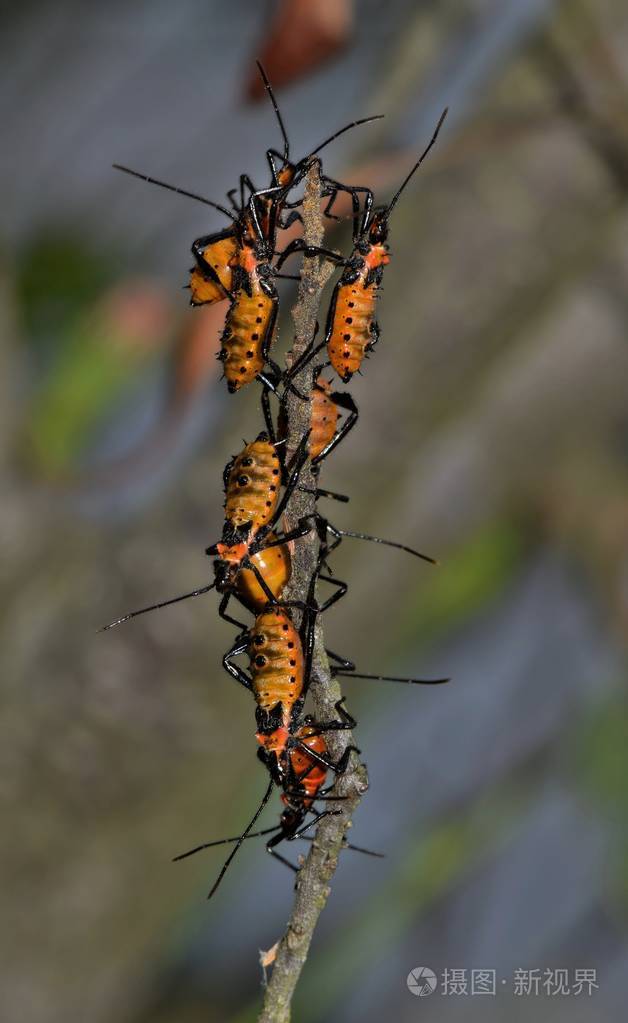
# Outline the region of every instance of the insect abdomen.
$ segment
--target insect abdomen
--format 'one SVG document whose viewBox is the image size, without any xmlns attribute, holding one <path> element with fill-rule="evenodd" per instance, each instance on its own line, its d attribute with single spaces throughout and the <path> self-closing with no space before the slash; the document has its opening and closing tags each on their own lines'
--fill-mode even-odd
<svg viewBox="0 0 628 1023">
<path fill-rule="evenodd" d="M 311 458 L 316 458 L 331 441 L 335 434 L 339 415 L 339 411 L 337 406 L 330 396 L 331 386 L 330 382 L 319 377 L 312 392 L 311 430 L 309 442 L 309 451 Z"/>
<path fill-rule="evenodd" d="M 268 295 L 260 289 L 256 289 L 251 297 L 242 289 L 236 293 L 236 297 L 227 314 L 225 325 L 221 340 L 221 350 L 220 357 L 224 364 L 224 373 L 231 393 L 253 381 L 265 366 L 264 350 L 273 330 L 276 312 L 277 299 Z"/>
<path fill-rule="evenodd" d="M 249 642 L 249 653 L 251 660 L 252 687 L 258 707 L 269 714 L 279 703 L 282 707 L 282 716 L 284 723 L 288 723 L 291 709 L 302 694 L 304 679 L 303 651 L 297 630 L 286 612 L 280 608 L 267 610 L 257 617 Z"/>
<path fill-rule="evenodd" d="M 377 288 L 375 282 L 364 287 L 365 272 L 355 282 L 347 283 L 339 282 L 332 304 L 327 333 L 327 348 L 330 361 L 334 369 L 345 383 L 360 369 L 366 350 L 372 339 L 372 325 L 375 319 L 375 311 Z"/>
<path fill-rule="evenodd" d="M 251 556 L 251 560 L 255 565 L 275 598 L 279 598 L 291 576 L 291 558 L 288 544 L 280 544 L 262 550 Z M 255 611 L 262 610 L 268 602 L 268 597 L 263 590 L 255 575 L 251 569 L 242 568 L 238 574 L 236 585 L 236 592 L 245 605 Z M 271 541 L 275 539 L 274 534 L 270 533 L 267 539 Z"/>
<path fill-rule="evenodd" d="M 229 470 L 225 488 L 225 517 L 234 527 L 240 527 L 250 522 L 255 532 L 270 520 L 278 503 L 280 486 L 280 462 L 275 448 L 265 434 L 261 434 L 254 442 L 247 444 L 235 458 Z"/>
<path fill-rule="evenodd" d="M 234 237 L 230 236 L 221 239 L 205 247 L 201 253 L 202 258 L 216 274 L 218 281 L 205 274 L 199 266 L 194 266 L 191 271 L 190 279 L 191 301 L 192 305 L 211 304 L 224 300 L 227 296 L 225 291 L 230 291 L 232 287 L 232 261 L 235 257 L 237 249 L 237 243 Z"/>
<path fill-rule="evenodd" d="M 303 806 L 309 806 L 314 800 L 325 782 L 327 774 L 325 767 L 308 755 L 302 748 L 294 747 L 289 751 L 290 763 L 295 779 L 305 792 L 306 796 L 303 801 Z M 311 726 L 301 726 L 294 737 L 301 740 L 304 745 L 319 755 L 327 756 L 328 750 L 321 734 L 311 734 L 316 730 Z"/>
</svg>

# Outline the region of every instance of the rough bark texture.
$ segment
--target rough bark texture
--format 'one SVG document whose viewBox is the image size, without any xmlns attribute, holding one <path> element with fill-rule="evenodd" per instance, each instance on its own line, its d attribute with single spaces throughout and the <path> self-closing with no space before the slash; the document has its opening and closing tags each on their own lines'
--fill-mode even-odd
<svg viewBox="0 0 628 1023">
<path fill-rule="evenodd" d="M 297 877 L 295 899 L 285 933 L 280 942 L 259 1018 L 260 1023 L 287 1023 L 290 1019 L 291 1000 L 307 955 L 317 921 L 330 893 L 330 882 L 336 868 L 341 847 L 353 813 L 368 784 L 365 767 L 357 764 L 354 754 L 348 771 L 337 780 L 336 792 L 344 800 L 327 805 L 340 813 L 325 818 L 320 822 L 309 854 Z M 319 311 L 319 301 L 330 268 L 316 259 L 305 259 L 293 318 L 295 325 L 295 343 L 287 361 L 294 363 L 312 338 Z M 310 690 L 315 716 L 318 720 L 329 720 L 338 716 L 334 706 L 341 696 L 340 686 L 332 679 L 323 639 L 323 625 L 319 618 L 316 629 L 312 682 Z M 289 599 L 304 599 L 317 561 L 319 542 L 313 530 L 306 538 L 295 544 Z M 310 245 L 321 245 L 323 234 L 321 214 L 319 165 L 315 161 L 308 175 L 303 210 L 305 238 Z M 310 426 L 310 404 L 291 394 L 287 406 L 289 452 L 294 450 Z M 294 526 L 299 518 L 315 511 L 315 497 L 296 490 L 287 510 L 287 528 Z M 352 740 L 351 732 L 329 732 L 326 739 L 331 756 L 337 761 Z M 311 362 L 295 379 L 295 386 L 301 393 L 310 394 L 313 382 L 314 366 Z M 303 474 L 303 485 L 312 488 L 316 483 L 308 468 Z"/>
</svg>

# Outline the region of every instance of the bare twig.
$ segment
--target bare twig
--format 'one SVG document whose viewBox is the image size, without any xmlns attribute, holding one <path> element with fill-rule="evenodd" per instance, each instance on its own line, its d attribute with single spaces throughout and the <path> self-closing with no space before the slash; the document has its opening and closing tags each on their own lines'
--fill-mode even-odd
<svg viewBox="0 0 628 1023">
<path fill-rule="evenodd" d="M 365 767 L 355 764 L 355 754 L 348 770 L 338 781 L 335 792 L 343 797 L 343 801 L 329 806 L 342 813 L 328 816 L 320 822 L 307 860 L 297 876 L 295 900 L 285 933 L 279 944 L 270 980 L 267 986 L 259 1023 L 289 1023 L 292 997 L 308 952 L 315 926 L 330 892 L 329 884 L 337 866 L 339 852 L 353 813 L 368 784 Z M 305 259 L 293 318 L 295 325 L 295 341 L 289 360 L 292 365 L 313 338 L 321 294 L 330 268 L 316 259 Z M 316 719 L 329 720 L 337 716 L 334 705 L 341 695 L 339 686 L 332 678 L 324 646 L 322 623 L 317 623 L 311 692 Z M 317 562 L 318 539 L 314 531 L 295 545 L 289 599 L 305 599 L 308 585 Z M 314 161 L 307 178 L 303 209 L 305 239 L 309 245 L 320 245 L 323 237 L 319 165 Z M 310 404 L 291 393 L 287 404 L 288 448 L 293 451 L 310 426 Z M 287 526 L 292 527 L 301 516 L 313 513 L 316 501 L 312 494 L 296 491 L 287 510 Z M 327 742 L 331 756 L 337 761 L 352 740 L 349 731 L 329 732 Z M 304 395 L 312 391 L 314 367 L 310 363 L 295 379 L 295 386 Z M 313 489 L 315 483 L 309 469 L 303 475 L 303 485 Z"/>
</svg>

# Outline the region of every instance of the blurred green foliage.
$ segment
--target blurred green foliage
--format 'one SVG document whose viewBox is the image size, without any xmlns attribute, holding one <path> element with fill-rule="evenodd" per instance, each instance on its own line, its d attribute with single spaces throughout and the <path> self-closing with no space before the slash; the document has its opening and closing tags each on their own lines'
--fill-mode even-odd
<svg viewBox="0 0 628 1023">
<path fill-rule="evenodd" d="M 103 339 L 81 318 L 68 333 L 64 346 L 33 408 L 25 437 L 28 459 L 36 464 L 37 469 L 47 475 L 55 475 L 70 466 L 105 415 L 112 398 L 128 380 L 129 367 L 127 358 L 121 358 L 120 346 L 103 344 Z"/>
<path fill-rule="evenodd" d="M 588 719 L 576 740 L 576 756 L 577 768 L 585 790 L 594 803 L 615 830 L 614 857 L 614 874 L 611 878 L 612 895 L 621 903 L 624 912 L 628 912 L 628 802 L 626 798 L 626 779 L 628 775 L 628 701 L 623 694 L 608 702 Z"/>
<path fill-rule="evenodd" d="M 410 595 L 405 607 L 402 625 L 402 638 L 416 642 L 427 642 L 439 637 L 480 609 L 496 596 L 516 571 L 523 559 L 526 549 L 526 538 L 520 525 L 510 520 L 500 520 L 480 530 L 466 543 L 448 553 L 446 562 L 437 566 L 426 581 L 423 577 L 414 596 Z"/>
<path fill-rule="evenodd" d="M 150 284 L 141 281 L 120 283 L 113 253 L 96 251 L 77 237 L 60 233 L 39 236 L 24 250 L 18 263 L 16 289 L 24 342 L 29 349 L 32 389 L 31 409 L 20 439 L 20 452 L 30 470 L 47 478 L 63 477 L 74 470 L 111 416 L 117 416 L 119 399 L 132 392 L 137 383 L 137 373 L 167 338 L 167 307 L 156 301 Z"/>
<path fill-rule="evenodd" d="M 53 346 L 64 345 L 68 324 L 83 310 L 92 304 L 115 280 L 119 273 L 115 254 L 87 244 L 82 236 L 58 231 L 35 235 L 19 252 L 16 269 L 16 292 L 25 342 L 36 352 L 50 351 Z"/>
</svg>

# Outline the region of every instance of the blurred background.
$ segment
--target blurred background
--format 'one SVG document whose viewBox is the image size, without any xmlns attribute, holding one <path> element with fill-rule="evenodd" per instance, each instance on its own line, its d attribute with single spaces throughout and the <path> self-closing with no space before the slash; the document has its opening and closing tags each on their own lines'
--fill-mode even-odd
<svg viewBox="0 0 628 1023">
<path fill-rule="evenodd" d="M 172 866 L 171 856 L 199 842 L 235 833 L 247 822 L 266 784 L 255 754 L 251 702 L 219 667 L 233 631 L 217 619 L 213 593 L 99 635 L 96 628 L 122 613 L 209 582 L 211 567 L 202 550 L 221 535 L 223 463 L 260 429 L 259 388 L 228 397 L 214 358 L 225 307 L 190 310 L 185 291 L 192 239 L 224 226 L 219 213 L 111 170 L 115 160 L 219 200 L 243 171 L 266 183 L 265 149 L 281 140 L 253 68 L 259 55 L 275 83 L 296 159 L 353 118 L 383 112 L 386 120 L 350 132 L 326 151 L 327 172 L 389 197 L 430 136 L 442 107 L 451 109 L 439 142 L 395 211 L 380 319 L 383 338 L 364 375 L 351 382 L 361 421 L 324 468 L 323 485 L 351 494 L 351 505 L 327 505 L 332 522 L 409 543 L 442 559 L 436 569 L 395 552 L 347 540 L 332 564 L 352 589 L 326 622 L 328 642 L 368 671 L 447 673 L 454 682 L 434 691 L 347 680 L 346 691 L 372 781 L 351 833 L 354 841 L 387 853 L 382 861 L 345 853 L 296 998 L 294 1018 L 302 1023 L 429 1019 L 623 1020 L 628 989 L 628 861 L 626 637 L 628 626 L 628 8 L 618 0 L 388 0 L 281 0 L 260 4 L 220 0 L 94 5 L 65 1 L 2 6 L 0 76 L 3 137 L 0 220 L 2 649 L 2 1019 L 24 1023 L 191 1023 L 253 1020 L 260 1001 L 259 953 L 280 937 L 292 900 L 292 877 L 250 841 L 211 904 L 204 897 L 224 857 L 221 849 Z M 407 973 L 419 967 L 496 971 L 496 997 L 435 994 L 420 1001 L 406 989 Z M 514 995 L 514 970 L 596 969 L 594 995 Z M 290 345 L 292 285 L 283 281 L 278 355 Z M 345 250 L 350 240 L 342 225 L 327 240 Z"/>
</svg>

